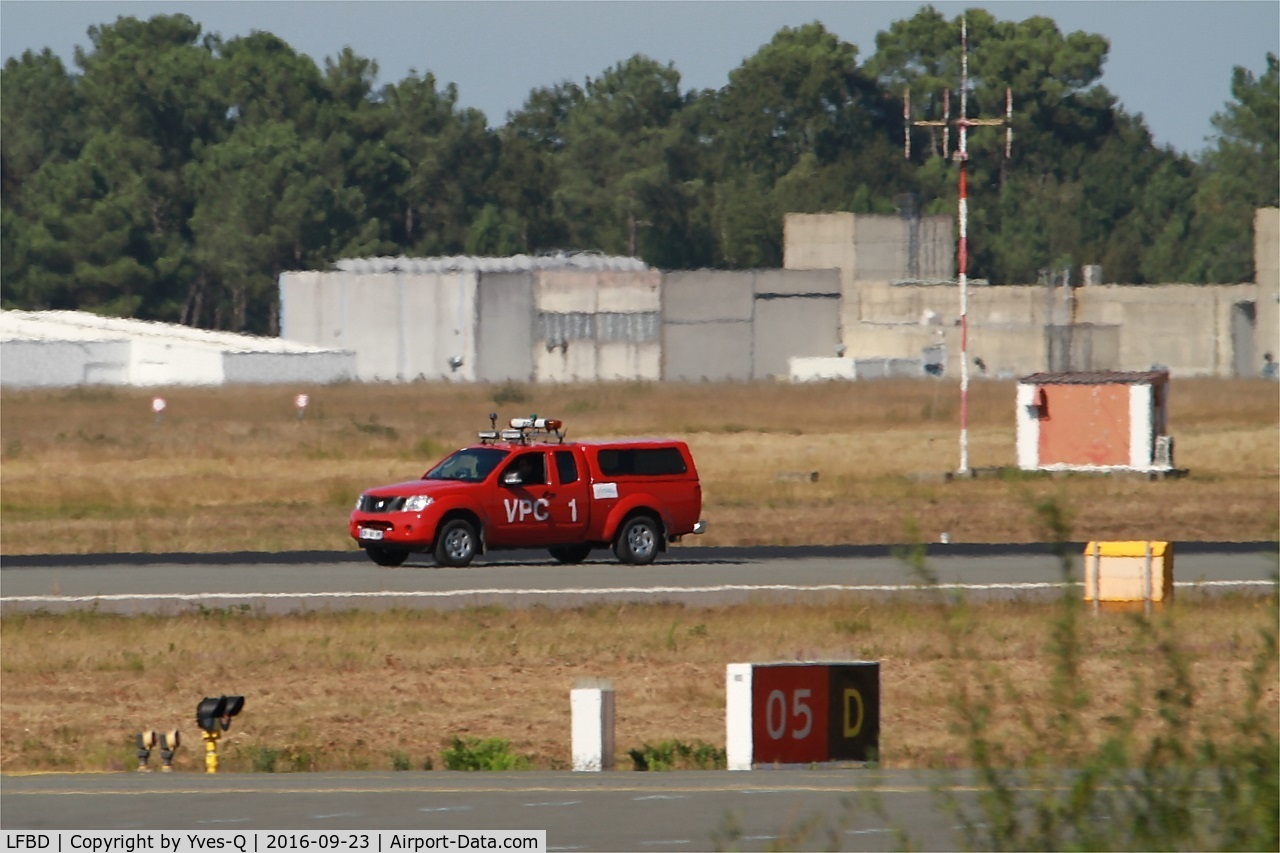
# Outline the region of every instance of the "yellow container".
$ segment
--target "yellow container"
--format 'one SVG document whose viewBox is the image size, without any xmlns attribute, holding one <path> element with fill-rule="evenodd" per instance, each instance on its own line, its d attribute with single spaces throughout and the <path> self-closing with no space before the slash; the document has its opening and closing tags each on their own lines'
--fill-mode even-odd
<svg viewBox="0 0 1280 853">
<path fill-rule="evenodd" d="M 1174 592 L 1173 557 L 1172 543 L 1163 541 L 1088 542 L 1084 552 L 1084 600 L 1104 602 L 1152 602 L 1159 603 L 1172 601 Z"/>
</svg>

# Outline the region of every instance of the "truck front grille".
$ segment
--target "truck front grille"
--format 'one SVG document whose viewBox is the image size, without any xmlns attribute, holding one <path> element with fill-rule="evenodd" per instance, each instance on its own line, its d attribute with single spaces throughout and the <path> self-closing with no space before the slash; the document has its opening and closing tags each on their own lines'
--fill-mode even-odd
<svg viewBox="0 0 1280 853">
<path fill-rule="evenodd" d="M 388 513 L 402 510 L 405 502 L 405 497 L 384 497 L 368 495 L 361 496 L 359 509 L 364 512 L 371 513 Z"/>
</svg>

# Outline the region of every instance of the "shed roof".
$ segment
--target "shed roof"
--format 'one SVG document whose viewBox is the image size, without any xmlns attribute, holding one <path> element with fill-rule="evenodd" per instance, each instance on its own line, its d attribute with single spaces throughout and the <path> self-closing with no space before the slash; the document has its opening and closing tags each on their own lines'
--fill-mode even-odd
<svg viewBox="0 0 1280 853">
<path fill-rule="evenodd" d="M 1170 372 L 1166 369 L 1154 369 L 1146 371 L 1086 371 L 1064 372 L 1039 372 L 1020 378 L 1019 382 L 1023 384 L 1045 385 L 1050 384 L 1089 385 L 1116 384 L 1150 384 L 1167 382 Z"/>
</svg>

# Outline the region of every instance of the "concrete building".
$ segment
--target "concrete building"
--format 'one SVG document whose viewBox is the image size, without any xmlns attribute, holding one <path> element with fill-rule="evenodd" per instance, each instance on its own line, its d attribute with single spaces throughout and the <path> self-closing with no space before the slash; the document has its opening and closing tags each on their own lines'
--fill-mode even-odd
<svg viewBox="0 0 1280 853">
<path fill-rule="evenodd" d="M 744 381 L 789 377 L 800 379 L 863 378 L 891 375 L 959 375 L 961 347 L 952 219 L 948 215 L 913 218 L 832 213 L 786 215 L 783 270 L 659 272 L 634 259 L 586 254 L 505 258 L 382 258 L 341 261 L 330 271 L 287 272 L 280 277 L 282 337 L 312 346 L 337 347 L 356 352 L 358 378 L 367 381 L 439 380 L 544 382 L 613 380 Z M 1279 218 L 1271 209 L 1256 217 L 1258 284 L 1133 286 L 1102 283 L 1102 270 L 1090 266 L 1084 286 L 984 286 L 979 272 L 968 291 L 968 352 L 971 376 L 1011 378 L 1035 372 L 1169 370 L 1176 376 L 1258 375 L 1264 352 L 1280 358 Z"/>
<path fill-rule="evenodd" d="M 748 380 L 787 376 L 790 355 L 834 354 L 838 345 L 839 283 L 837 270 L 719 272 L 710 270 L 662 274 L 633 259 L 583 255 L 528 258 L 367 259 L 340 262 L 336 271 L 288 272 L 280 275 L 282 335 L 293 341 L 350 348 L 358 354 L 357 374 L 362 381 L 411 381 L 415 380 L 555 382 L 613 380 Z"/>
<path fill-rule="evenodd" d="M 967 309 L 971 375 L 1011 378 L 1033 372 L 1076 370 L 1145 370 L 1159 364 L 1179 376 L 1256 376 L 1267 351 L 1280 358 L 1280 260 L 1280 210 L 1259 210 L 1255 222 L 1256 284 L 1186 285 L 987 286 L 970 284 Z M 839 267 L 841 273 L 841 342 L 846 358 L 857 360 L 914 359 L 922 364 L 940 353 L 946 375 L 958 376 L 961 345 L 959 294 L 954 281 L 922 281 L 882 273 L 902 268 L 901 244 L 863 237 L 872 231 L 854 214 L 787 214 L 785 268 Z M 942 224 L 922 230 L 920 245 L 924 257 L 937 257 L 951 237 Z M 948 272 L 944 266 L 932 266 L 930 272 Z M 874 217 L 894 224 L 895 217 Z"/>
<path fill-rule="evenodd" d="M 585 254 L 510 258 L 382 258 L 341 260 L 332 271 L 284 272 L 280 277 L 282 338 L 318 346 L 341 346 L 357 353 L 357 377 L 363 381 L 535 381 L 659 378 L 659 274 L 635 259 Z"/>
<path fill-rule="evenodd" d="M 9 387 L 61 387 L 85 385 L 130 385 L 135 386 L 214 385 L 238 383 L 294 383 L 321 384 L 354 379 L 355 356 L 353 352 L 306 346 L 285 340 L 196 329 L 185 326 L 107 317 L 75 311 L 0 311 L 0 384 Z"/>
</svg>

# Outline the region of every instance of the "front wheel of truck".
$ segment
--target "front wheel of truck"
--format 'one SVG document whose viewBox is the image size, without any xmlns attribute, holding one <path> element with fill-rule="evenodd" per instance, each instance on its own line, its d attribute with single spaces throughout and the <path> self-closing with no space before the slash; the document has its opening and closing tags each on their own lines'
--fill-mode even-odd
<svg viewBox="0 0 1280 853">
<path fill-rule="evenodd" d="M 443 524 L 438 532 L 434 552 L 435 561 L 440 565 L 450 567 L 466 567 L 471 563 L 478 549 L 478 539 L 474 526 L 464 518 L 453 518 Z"/>
</svg>

